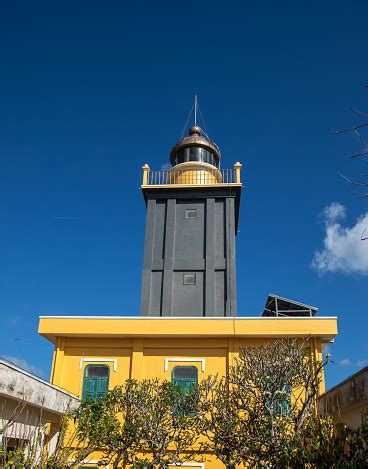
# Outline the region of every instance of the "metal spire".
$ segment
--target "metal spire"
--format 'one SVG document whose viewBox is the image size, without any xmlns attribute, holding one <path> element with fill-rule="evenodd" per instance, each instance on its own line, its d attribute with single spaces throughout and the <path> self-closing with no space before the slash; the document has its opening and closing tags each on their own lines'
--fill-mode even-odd
<svg viewBox="0 0 368 469">
<path fill-rule="evenodd" d="M 194 116 L 195 120 L 194 124 L 196 127 L 197 123 L 197 112 L 198 102 L 197 95 L 195 95 L 194 108 Z"/>
</svg>

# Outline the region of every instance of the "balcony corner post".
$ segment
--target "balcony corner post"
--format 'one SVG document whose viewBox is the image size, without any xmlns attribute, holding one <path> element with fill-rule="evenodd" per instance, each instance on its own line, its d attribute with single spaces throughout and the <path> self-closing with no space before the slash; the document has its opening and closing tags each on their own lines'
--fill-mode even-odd
<svg viewBox="0 0 368 469">
<path fill-rule="evenodd" d="M 148 181 L 148 174 L 150 170 L 150 168 L 148 164 L 144 164 L 144 166 L 142 166 L 143 173 L 142 186 L 143 186 L 147 185 Z"/>
<path fill-rule="evenodd" d="M 240 172 L 241 172 L 242 164 L 238 162 L 237 161 L 234 165 L 235 175 L 235 182 L 239 184 L 241 183 Z"/>
</svg>

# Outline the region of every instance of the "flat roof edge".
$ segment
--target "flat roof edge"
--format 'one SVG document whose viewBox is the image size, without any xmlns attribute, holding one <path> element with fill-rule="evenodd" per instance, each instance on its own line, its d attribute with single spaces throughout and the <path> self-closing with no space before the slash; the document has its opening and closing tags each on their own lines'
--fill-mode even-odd
<svg viewBox="0 0 368 469">
<path fill-rule="evenodd" d="M 311 316 L 293 317 L 289 316 L 279 317 L 270 317 L 248 316 L 224 317 L 175 317 L 167 316 L 169 317 L 162 316 L 158 317 L 142 316 L 58 316 L 52 315 L 50 316 L 39 316 L 39 319 L 94 319 L 101 320 L 99 319 L 108 320 L 124 319 L 135 320 L 256 320 L 267 321 L 271 320 L 275 321 L 296 320 L 315 320 L 338 319 L 337 316 L 317 316 L 309 317 Z"/>
</svg>

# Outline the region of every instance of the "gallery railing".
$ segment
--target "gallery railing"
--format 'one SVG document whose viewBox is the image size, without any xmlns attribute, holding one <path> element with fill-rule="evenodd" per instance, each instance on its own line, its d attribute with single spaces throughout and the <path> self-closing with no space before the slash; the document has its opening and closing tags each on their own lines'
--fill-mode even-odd
<svg viewBox="0 0 368 469">
<path fill-rule="evenodd" d="M 223 169 L 203 167 L 196 168 L 191 165 L 184 169 L 178 169 L 174 166 L 171 170 L 150 170 L 148 165 L 143 166 L 143 177 L 142 186 L 184 185 L 192 185 L 237 184 L 241 184 L 240 175 L 241 163 L 236 163 L 232 169 Z"/>
</svg>

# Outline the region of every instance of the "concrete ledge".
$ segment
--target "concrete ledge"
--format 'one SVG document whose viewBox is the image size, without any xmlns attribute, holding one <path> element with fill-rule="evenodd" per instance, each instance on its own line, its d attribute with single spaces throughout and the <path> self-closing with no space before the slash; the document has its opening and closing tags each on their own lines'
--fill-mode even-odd
<svg viewBox="0 0 368 469">
<path fill-rule="evenodd" d="M 323 415 L 331 415 L 336 416 L 340 413 L 353 408 L 364 404 L 368 404 L 368 366 L 367 366 L 329 390 L 324 394 L 320 396 L 318 402 L 319 412 Z"/>
</svg>

